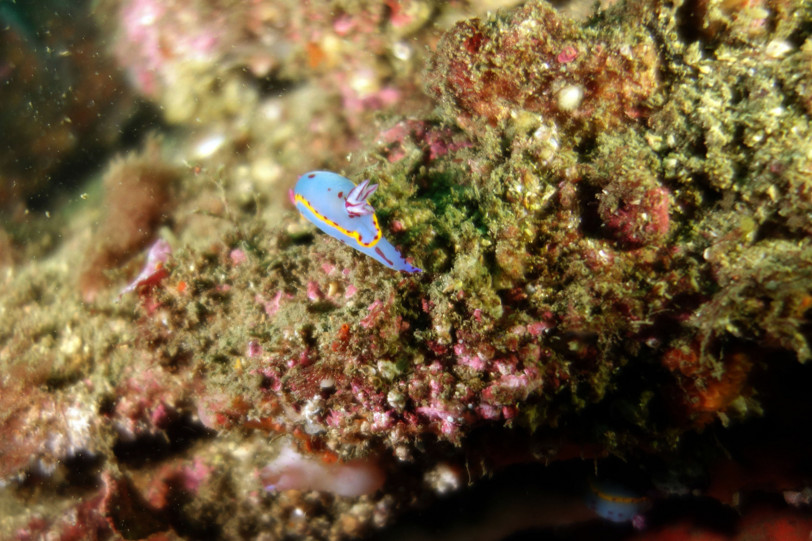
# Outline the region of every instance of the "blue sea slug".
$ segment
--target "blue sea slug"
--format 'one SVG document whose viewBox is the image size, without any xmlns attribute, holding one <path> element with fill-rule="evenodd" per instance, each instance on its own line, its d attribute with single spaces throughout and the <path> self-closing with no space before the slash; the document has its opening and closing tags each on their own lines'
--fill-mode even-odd
<svg viewBox="0 0 812 541">
<path fill-rule="evenodd" d="M 300 176 L 292 193 L 292 201 L 301 214 L 324 232 L 333 237 L 395 270 L 413 273 L 422 271 L 407 262 L 396 248 L 384 238 L 373 208 L 366 200 L 377 190 L 378 184 L 370 185 L 368 179 L 357 185 L 350 180 L 335 173 L 324 171 L 313 171 Z"/>
<path fill-rule="evenodd" d="M 589 481 L 586 497 L 587 506 L 599 516 L 613 522 L 631 522 L 638 528 L 644 524 L 643 514 L 651 506 L 651 501 L 645 494 L 622 483 L 610 480 L 593 477 Z"/>
</svg>

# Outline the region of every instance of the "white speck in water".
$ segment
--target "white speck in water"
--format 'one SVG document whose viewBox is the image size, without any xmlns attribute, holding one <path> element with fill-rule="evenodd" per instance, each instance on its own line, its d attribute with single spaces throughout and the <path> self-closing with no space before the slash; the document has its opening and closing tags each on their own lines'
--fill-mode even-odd
<svg viewBox="0 0 812 541">
<path fill-rule="evenodd" d="M 210 157 L 221 148 L 226 139 L 225 135 L 221 133 L 216 133 L 208 136 L 199 141 L 194 150 L 195 157 L 201 159 Z"/>
</svg>

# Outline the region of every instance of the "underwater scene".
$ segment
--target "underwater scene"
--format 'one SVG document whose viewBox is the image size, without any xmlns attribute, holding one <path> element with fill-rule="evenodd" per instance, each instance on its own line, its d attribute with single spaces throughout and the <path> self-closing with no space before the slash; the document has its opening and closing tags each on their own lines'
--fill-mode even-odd
<svg viewBox="0 0 812 541">
<path fill-rule="evenodd" d="M 50 0 L 0 0 L 0 540 L 148 540 L 789 541 L 812 539 L 812 0 Z"/>
</svg>

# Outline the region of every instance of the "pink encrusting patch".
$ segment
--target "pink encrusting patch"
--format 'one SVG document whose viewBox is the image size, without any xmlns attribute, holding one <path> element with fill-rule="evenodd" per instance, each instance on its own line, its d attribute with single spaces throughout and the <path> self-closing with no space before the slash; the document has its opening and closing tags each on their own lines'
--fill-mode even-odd
<svg viewBox="0 0 812 541">
<path fill-rule="evenodd" d="M 473 352 L 462 342 L 458 342 L 453 349 L 457 358 L 457 362 L 461 365 L 466 366 L 476 371 L 483 371 L 487 366 L 487 358 L 479 352 Z"/>
<path fill-rule="evenodd" d="M 578 51 L 572 45 L 566 45 L 556 57 L 559 63 L 564 64 L 568 63 L 574 60 L 578 55 Z"/>
<path fill-rule="evenodd" d="M 263 349 L 261 345 L 257 341 L 251 340 L 247 346 L 245 355 L 249 358 L 259 358 L 263 353 Z"/>
<path fill-rule="evenodd" d="M 384 306 L 383 302 L 379 300 L 375 300 L 373 303 L 368 306 L 369 314 L 360 321 L 360 325 L 365 328 L 370 328 L 383 317 L 384 313 Z"/>
<path fill-rule="evenodd" d="M 231 261 L 235 266 L 243 264 L 247 261 L 247 256 L 243 250 L 234 248 L 229 255 Z"/>
<path fill-rule="evenodd" d="M 604 225 L 610 236 L 626 246 L 631 247 L 638 247 L 651 244 L 658 244 L 668 237 L 671 228 L 670 209 L 673 203 L 670 191 L 663 187 L 658 187 L 634 190 L 625 186 L 615 189 L 611 192 L 616 201 L 609 197 L 599 205 L 598 210 Z"/>
<path fill-rule="evenodd" d="M 275 316 L 281 307 L 284 300 L 288 300 L 293 299 L 293 295 L 284 292 L 279 289 L 271 300 L 265 300 L 259 293 L 255 297 L 255 301 L 262 306 L 266 314 L 271 317 Z"/>
<path fill-rule="evenodd" d="M 538 336 L 542 334 L 554 326 L 546 321 L 537 321 L 527 325 L 527 332 L 532 336 Z"/>
<path fill-rule="evenodd" d="M 307 285 L 307 296 L 310 301 L 318 301 L 323 300 L 324 296 L 320 289 L 318 284 L 314 281 L 310 281 Z"/>
</svg>

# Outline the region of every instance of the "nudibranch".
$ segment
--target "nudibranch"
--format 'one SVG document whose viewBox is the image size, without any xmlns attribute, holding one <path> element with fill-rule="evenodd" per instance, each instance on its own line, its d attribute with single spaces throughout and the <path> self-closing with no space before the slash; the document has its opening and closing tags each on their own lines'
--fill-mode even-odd
<svg viewBox="0 0 812 541">
<path fill-rule="evenodd" d="M 396 248 L 384 238 L 373 208 L 367 201 L 377 188 L 377 184 L 370 185 L 368 179 L 357 185 L 350 180 L 335 173 L 324 171 L 312 171 L 301 176 L 291 194 L 291 200 L 302 215 L 324 232 L 389 267 L 396 270 L 412 273 L 422 271 L 407 262 Z"/>
<path fill-rule="evenodd" d="M 621 483 L 605 479 L 591 478 L 589 482 L 586 498 L 587 506 L 599 516 L 613 522 L 632 522 L 636 526 L 642 523 L 642 514 L 651 506 L 651 501 L 645 494 Z"/>
</svg>

